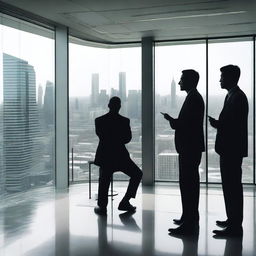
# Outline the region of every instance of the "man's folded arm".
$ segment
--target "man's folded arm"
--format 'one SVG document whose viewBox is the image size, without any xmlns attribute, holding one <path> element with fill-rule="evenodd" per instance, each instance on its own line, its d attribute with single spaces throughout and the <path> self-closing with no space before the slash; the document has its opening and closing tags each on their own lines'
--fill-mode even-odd
<svg viewBox="0 0 256 256">
<path fill-rule="evenodd" d="M 132 135 L 130 125 L 130 120 L 129 120 L 127 125 L 124 131 L 123 137 L 123 141 L 125 145 L 126 144 L 130 142 L 132 138 Z"/>
</svg>

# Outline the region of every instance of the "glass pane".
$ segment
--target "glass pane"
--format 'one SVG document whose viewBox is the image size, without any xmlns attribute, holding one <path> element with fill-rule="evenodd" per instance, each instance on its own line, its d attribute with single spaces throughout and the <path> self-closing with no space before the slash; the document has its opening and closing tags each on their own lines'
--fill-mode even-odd
<svg viewBox="0 0 256 256">
<path fill-rule="evenodd" d="M 220 79 L 220 67 L 230 64 L 239 66 L 241 70 L 241 75 L 238 84 L 245 93 L 248 99 L 249 105 L 248 128 L 248 157 L 244 158 L 243 163 L 243 183 L 253 183 L 253 43 L 251 38 L 233 42 L 222 41 L 224 40 L 209 42 L 209 115 L 217 119 L 222 109 L 227 90 L 221 89 L 219 81 Z M 221 181 L 219 163 L 219 156 L 214 150 L 216 131 L 217 130 L 208 125 L 208 153 L 209 151 L 208 160 L 209 182 L 215 182 L 220 183 Z"/>
<path fill-rule="evenodd" d="M 206 69 L 205 65 L 206 61 L 206 47 L 205 42 L 179 44 L 181 45 L 157 45 L 155 48 L 155 179 L 159 181 L 178 181 L 178 155 L 175 148 L 174 141 L 174 130 L 171 129 L 169 124 L 159 112 L 168 112 L 172 117 L 177 118 L 184 100 L 186 96 L 186 92 L 180 91 L 178 83 L 180 79 L 182 70 L 187 69 L 193 69 L 200 73 L 199 83 L 197 88 L 205 100 L 206 90 Z M 200 168 L 200 180 L 204 182 L 206 178 L 205 165 L 205 153 L 203 153 Z"/>
<path fill-rule="evenodd" d="M 69 102 L 69 114 L 70 162 L 70 181 L 77 181 L 88 180 L 89 161 L 93 161 L 98 143 L 98 138 L 95 133 L 94 119 L 108 112 L 108 102 L 111 96 L 120 96 L 122 103 L 120 114 L 130 118 L 130 123 L 133 137 L 131 142 L 127 146 L 133 160 L 141 167 L 141 70 L 141 47 L 107 49 L 94 46 L 89 46 L 73 43 L 69 43 L 69 60 L 70 78 L 69 93 L 70 97 Z M 98 167 L 92 165 L 92 180 L 98 180 Z M 128 180 L 127 176 L 120 172 L 114 174 L 114 179 L 123 180 Z M 73 150 L 73 162 L 72 159 L 72 148 Z"/>
<path fill-rule="evenodd" d="M 23 22 L 13 18 L 8 19 L 6 15 L 0 17 L 0 128 L 0 186 L 1 194 L 4 193 L 22 192 L 37 187 L 43 187 L 54 184 L 55 134 L 54 101 L 54 39 L 54 32 L 34 25 Z M 51 35 L 51 37 L 41 36 L 39 31 L 47 31 L 46 35 Z M 25 28 L 30 31 L 25 33 Z M 37 34 L 32 32 L 37 29 Z"/>
</svg>

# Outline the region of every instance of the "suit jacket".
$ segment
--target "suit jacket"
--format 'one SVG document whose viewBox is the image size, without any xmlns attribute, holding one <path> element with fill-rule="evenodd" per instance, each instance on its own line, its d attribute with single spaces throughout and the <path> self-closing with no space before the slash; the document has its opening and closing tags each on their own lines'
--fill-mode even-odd
<svg viewBox="0 0 256 256">
<path fill-rule="evenodd" d="M 130 121 L 129 119 L 118 114 L 113 114 L 109 112 L 106 114 L 95 119 L 95 125 L 96 133 L 99 138 L 99 143 L 96 152 L 95 159 L 94 163 L 101 167 L 105 166 L 111 168 L 118 168 L 122 166 L 130 160 L 129 152 L 126 148 L 125 144 L 129 143 L 132 137 L 131 132 L 130 125 Z"/>
<path fill-rule="evenodd" d="M 171 127 L 175 130 L 175 145 L 177 153 L 185 153 L 202 152 L 205 150 L 204 137 L 203 125 L 204 115 L 204 102 L 202 97 L 199 92 L 194 88 L 187 96 L 180 111 L 179 115 L 177 119 L 173 119 L 170 123 Z"/>
<path fill-rule="evenodd" d="M 244 157 L 248 155 L 248 124 L 247 126 L 248 118 L 248 112 L 249 110 L 247 98 L 243 91 L 237 86 L 230 95 L 221 112 L 219 118 L 217 122 L 217 132 L 215 146 L 215 150 L 219 155 L 228 156 L 237 156 Z"/>
</svg>

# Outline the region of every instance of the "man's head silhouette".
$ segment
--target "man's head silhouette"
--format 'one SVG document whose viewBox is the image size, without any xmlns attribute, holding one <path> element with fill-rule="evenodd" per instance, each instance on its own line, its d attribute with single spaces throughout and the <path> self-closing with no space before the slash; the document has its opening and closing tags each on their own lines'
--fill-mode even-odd
<svg viewBox="0 0 256 256">
<path fill-rule="evenodd" d="M 109 101 L 108 106 L 111 113 L 118 113 L 121 107 L 121 99 L 119 97 L 116 96 L 112 97 Z"/>
<path fill-rule="evenodd" d="M 187 91 L 187 92 L 191 90 L 192 89 L 196 88 L 199 80 L 199 73 L 196 71 L 192 69 L 182 70 L 182 75 L 179 82 L 180 88 L 183 91 Z"/>
<path fill-rule="evenodd" d="M 240 77 L 240 69 L 238 66 L 234 65 L 227 65 L 220 68 L 221 73 L 220 82 L 221 88 L 226 89 L 228 90 L 237 85 L 238 81 Z"/>
</svg>

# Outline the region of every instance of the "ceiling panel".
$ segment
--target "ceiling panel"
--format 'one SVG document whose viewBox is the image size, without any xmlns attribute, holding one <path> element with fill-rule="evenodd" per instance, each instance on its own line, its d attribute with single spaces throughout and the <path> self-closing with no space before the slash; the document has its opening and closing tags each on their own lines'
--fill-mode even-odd
<svg viewBox="0 0 256 256">
<path fill-rule="evenodd" d="M 56 0 L 5 0 L 4 2 L 40 16 L 54 22 L 62 24 L 69 27 L 70 32 L 74 35 L 86 39 L 110 43 L 140 41 L 142 36 L 153 36 L 157 40 L 162 40 L 182 38 L 208 37 L 256 33 L 256 1 L 250 0 L 144 0 Z"/>
</svg>

